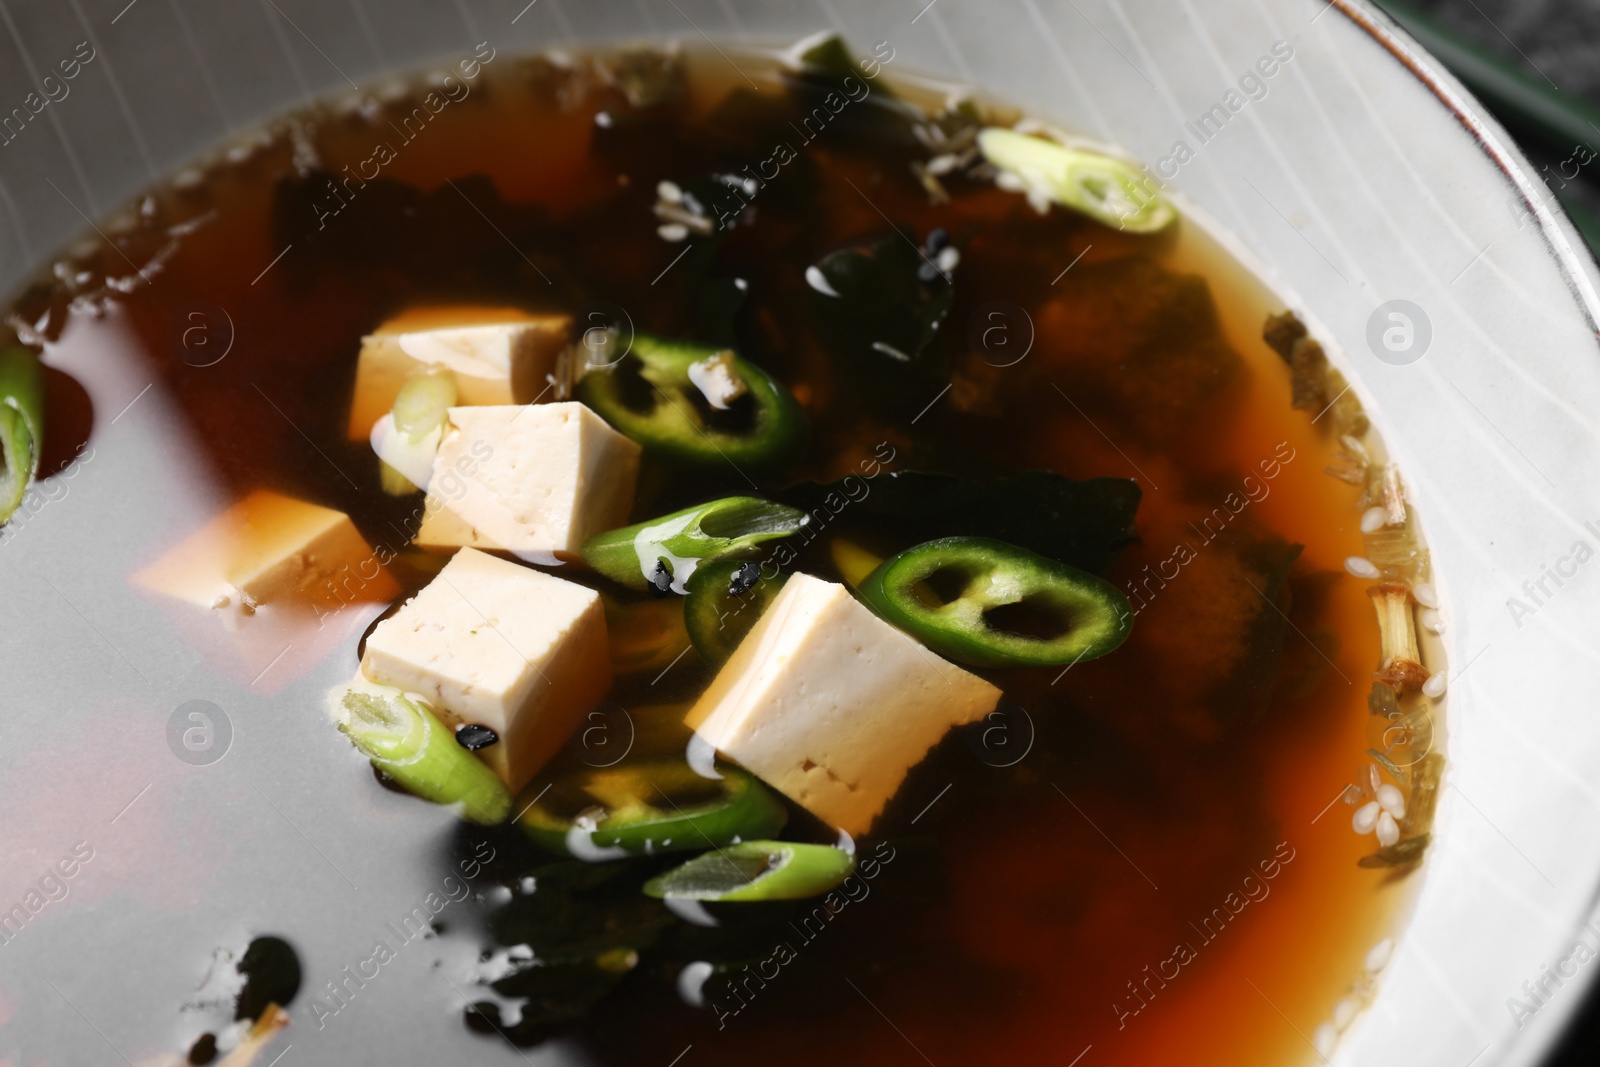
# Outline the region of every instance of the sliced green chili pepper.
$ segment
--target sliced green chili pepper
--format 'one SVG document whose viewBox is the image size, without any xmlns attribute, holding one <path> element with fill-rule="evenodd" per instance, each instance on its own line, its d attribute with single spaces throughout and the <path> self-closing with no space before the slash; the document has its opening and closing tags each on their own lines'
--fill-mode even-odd
<svg viewBox="0 0 1600 1067">
<path fill-rule="evenodd" d="M 1152 233 L 1165 228 L 1176 219 L 1176 208 L 1157 190 L 1155 180 L 1128 162 L 1098 153 L 1069 148 L 1057 142 L 1003 128 L 989 127 L 978 133 L 978 146 L 988 161 L 1026 185 L 1044 191 L 1055 202 L 1088 215 L 1105 224 L 1132 233 Z"/>
<path fill-rule="evenodd" d="M 681 762 L 658 762 L 593 769 L 553 784 L 520 818 L 520 825 L 540 846 L 591 861 L 634 855 L 719 848 L 746 838 L 762 837 L 778 832 L 787 820 L 787 808 L 748 773 L 729 767 L 721 768 L 722 779 L 705 779 Z"/>
<path fill-rule="evenodd" d="M 713 466 L 730 462 L 740 467 L 775 466 L 791 458 L 805 442 L 806 417 L 790 393 L 763 370 L 729 350 L 637 333 L 630 349 L 614 366 L 590 370 L 577 385 L 577 397 L 613 426 L 649 450 L 688 463 Z"/>
<path fill-rule="evenodd" d="M 356 683 L 335 694 L 342 717 L 338 727 L 363 755 L 410 793 L 437 803 L 458 805 L 462 817 L 474 823 L 493 825 L 503 821 L 510 812 L 511 793 L 492 770 L 457 742 L 452 732 L 424 704 L 410 700 L 399 690 L 368 683 Z"/>
<path fill-rule="evenodd" d="M 725 558 L 748 558 L 761 543 L 791 535 L 803 527 L 809 519 L 804 511 L 751 497 L 728 497 L 590 538 L 580 549 L 583 559 L 598 572 L 629 588 L 686 594 L 688 580 L 699 566 Z"/>
<path fill-rule="evenodd" d="M 722 561 L 700 567 L 688 583 L 688 598 L 683 602 L 684 618 L 690 640 L 703 659 L 713 667 L 720 667 L 732 654 L 782 588 L 787 575 L 768 578 L 763 575 L 761 564 L 754 562 Z"/>
<path fill-rule="evenodd" d="M 20 345 L 0 352 L 0 524 L 6 522 L 20 505 L 28 487 L 37 474 L 44 429 L 44 389 L 42 368 L 33 352 Z"/>
<path fill-rule="evenodd" d="M 751 841 L 707 853 L 645 882 L 644 892 L 660 899 L 711 901 L 757 901 L 802 899 L 823 894 L 845 880 L 854 868 L 854 856 L 831 846 L 764 840 Z"/>
<path fill-rule="evenodd" d="M 1121 644 L 1131 629 L 1132 615 L 1127 598 L 1102 579 L 1005 542 L 983 538 L 951 537 L 920 544 L 887 560 L 860 585 L 859 595 L 875 612 L 941 654 L 959 662 L 981 667 L 1046 666 L 1069 664 L 1104 655 Z"/>
</svg>

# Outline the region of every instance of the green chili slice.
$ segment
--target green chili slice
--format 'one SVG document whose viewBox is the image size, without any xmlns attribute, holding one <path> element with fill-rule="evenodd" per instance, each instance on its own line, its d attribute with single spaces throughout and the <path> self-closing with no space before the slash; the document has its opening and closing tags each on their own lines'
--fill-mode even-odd
<svg viewBox="0 0 1600 1067">
<path fill-rule="evenodd" d="M 590 769 L 552 784 L 520 817 L 519 824 L 542 848 L 588 860 L 601 860 L 656 853 L 720 848 L 751 837 L 764 837 L 779 831 L 788 818 L 785 806 L 749 774 L 731 767 L 720 768 L 721 779 L 703 778 L 682 762 L 662 761 Z"/>
<path fill-rule="evenodd" d="M 43 370 L 35 354 L 27 348 L 15 346 L 0 353 L 0 524 L 6 522 L 20 505 L 27 490 L 38 471 L 44 424 L 44 397 Z"/>
<path fill-rule="evenodd" d="M 583 559 L 598 572 L 629 588 L 684 594 L 690 578 L 699 566 L 726 558 L 748 558 L 762 543 L 792 535 L 809 521 L 804 511 L 751 497 L 724 498 L 590 538 L 580 549 Z"/>
<path fill-rule="evenodd" d="M 854 856 L 831 846 L 763 840 L 751 841 L 703 854 L 644 883 L 644 893 L 661 899 L 707 901 L 761 901 L 802 899 L 821 895 L 844 881 L 854 869 Z"/>
<path fill-rule="evenodd" d="M 488 826 L 502 822 L 510 812 L 511 796 L 507 788 L 489 767 L 458 743 L 450 729 L 424 704 L 412 700 L 399 690 L 368 683 L 359 683 L 345 687 L 336 697 L 342 716 L 337 728 L 377 767 L 410 793 L 436 803 L 457 805 L 463 819 Z"/>
<path fill-rule="evenodd" d="M 730 561 L 714 562 L 698 569 L 688 583 L 688 598 L 683 602 L 684 619 L 690 641 L 708 664 L 716 668 L 725 663 L 780 591 L 787 576 L 765 577 L 761 563 Z"/>
<path fill-rule="evenodd" d="M 969 537 L 951 537 L 924 543 L 888 559 L 860 585 L 859 595 L 879 615 L 951 660 L 982 667 L 1051 666 L 1070 664 L 1104 655 L 1123 643 L 1132 626 L 1132 614 L 1127 599 L 1107 582 L 1095 576 L 1002 541 Z"/>
<path fill-rule="evenodd" d="M 1105 224 L 1132 233 L 1152 233 L 1164 229 L 1176 219 L 1175 207 L 1156 189 L 1156 180 L 1126 161 L 1098 153 L 1069 148 L 1057 142 L 1003 128 L 989 127 L 978 133 L 978 145 L 986 159 L 1030 189 L 1039 189 L 1055 202 L 1085 214 Z"/>
<path fill-rule="evenodd" d="M 687 463 L 714 467 L 729 462 L 740 467 L 771 467 L 792 458 L 804 444 L 807 430 L 804 414 L 791 394 L 765 371 L 727 349 L 665 339 L 637 333 L 628 352 L 613 365 L 589 370 L 576 386 L 577 397 L 617 429 L 654 453 Z"/>
</svg>

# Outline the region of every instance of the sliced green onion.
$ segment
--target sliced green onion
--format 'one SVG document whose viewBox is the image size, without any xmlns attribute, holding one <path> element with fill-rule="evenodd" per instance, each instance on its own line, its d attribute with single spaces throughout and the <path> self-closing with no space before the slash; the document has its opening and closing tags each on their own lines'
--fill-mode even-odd
<svg viewBox="0 0 1600 1067">
<path fill-rule="evenodd" d="M 419 442 L 445 423 L 449 408 L 456 404 L 457 392 L 454 377 L 450 370 L 440 367 L 431 367 L 408 378 L 397 395 L 392 410 L 396 429 L 404 433 L 414 442 Z"/>
<path fill-rule="evenodd" d="M 644 892 L 659 899 L 707 901 L 761 901 L 802 899 L 821 895 L 844 881 L 854 869 L 854 856 L 831 846 L 762 840 L 746 842 L 704 854 L 645 883 Z"/>
<path fill-rule="evenodd" d="M 928 542 L 894 556 L 877 568 L 859 587 L 859 597 L 881 617 L 951 660 L 979 667 L 1059 666 L 1102 656 L 1119 646 L 1130 632 L 1133 618 L 1127 599 L 1105 580 L 1002 541 L 971 537 L 951 537 Z"/>
<path fill-rule="evenodd" d="M 1358 866 L 1365 868 L 1395 868 L 1412 866 L 1420 862 L 1431 840 L 1430 833 L 1424 833 L 1419 836 L 1400 841 L 1393 845 L 1388 846 L 1358 860 Z"/>
<path fill-rule="evenodd" d="M 380 459 L 379 463 L 380 483 L 382 489 L 387 495 L 401 497 L 408 496 L 421 490 L 413 482 L 397 469 Z"/>
<path fill-rule="evenodd" d="M 681 762 L 662 761 L 593 769 L 555 782 L 521 816 L 518 823 L 537 843 L 551 851 L 590 860 L 723 847 L 751 837 L 765 837 L 781 830 L 787 819 L 787 808 L 751 775 L 731 767 L 722 768 L 720 778 L 703 778 Z"/>
<path fill-rule="evenodd" d="M 20 505 L 29 486 L 37 474 L 44 429 L 44 397 L 43 370 L 35 354 L 27 348 L 15 346 L 0 353 L 0 523 L 6 522 Z"/>
<path fill-rule="evenodd" d="M 455 741 L 452 731 L 439 720 L 424 703 L 411 700 L 399 690 L 367 683 L 347 685 L 336 701 L 343 716 L 337 727 L 379 769 L 412 794 L 433 802 L 458 806 L 462 818 L 478 824 L 493 825 L 504 821 L 511 808 L 511 793 L 491 769 Z"/>
<path fill-rule="evenodd" d="M 1056 203 L 1088 215 L 1105 224 L 1132 233 L 1152 233 L 1165 228 L 1177 218 L 1173 205 L 1154 188 L 1154 180 L 1130 163 L 1109 156 L 1063 146 L 1057 142 L 992 126 L 978 133 L 978 145 L 987 160 L 1003 171 L 1014 174 L 1030 187 L 1044 189 Z"/>
<path fill-rule="evenodd" d="M 787 576 L 764 577 L 759 563 L 724 560 L 701 567 L 687 584 L 688 596 L 683 603 L 683 618 L 690 640 L 703 659 L 711 666 L 718 667 L 725 663 L 780 591 Z"/>
<path fill-rule="evenodd" d="M 627 587 L 640 590 L 687 592 L 687 582 L 698 566 L 725 558 L 748 558 L 761 543 L 792 535 L 808 522 L 805 511 L 751 497 L 724 498 L 590 538 L 581 548 L 582 558 L 598 572 Z"/>
</svg>

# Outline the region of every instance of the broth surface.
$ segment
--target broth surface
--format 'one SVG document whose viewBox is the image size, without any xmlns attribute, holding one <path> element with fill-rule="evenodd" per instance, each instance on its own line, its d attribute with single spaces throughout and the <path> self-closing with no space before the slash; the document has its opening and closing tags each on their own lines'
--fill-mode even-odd
<svg viewBox="0 0 1600 1067">
<path fill-rule="evenodd" d="M 610 995 L 552 1035 L 574 1062 L 767 1064 L 884 1063 L 1218 1064 L 1310 1062 L 1308 1036 L 1331 1012 L 1401 904 L 1402 883 L 1355 865 L 1370 850 L 1337 800 L 1370 743 L 1366 693 L 1380 649 L 1366 590 L 1341 564 L 1361 552 L 1359 490 L 1325 474 L 1337 443 L 1289 402 L 1289 369 L 1259 338 L 1276 301 L 1188 218 L 1155 239 L 1121 234 L 1057 207 L 1041 217 L 1022 197 L 978 181 L 950 180 L 948 203 L 934 203 L 911 169 L 927 147 L 874 141 L 849 125 L 897 84 L 895 63 L 832 121 L 776 135 L 795 157 L 753 192 L 709 272 L 688 243 L 658 236 L 658 183 L 747 173 L 775 156 L 771 131 L 732 123 L 727 98 L 750 88 L 717 52 L 685 54 L 681 98 L 642 107 L 580 57 L 568 65 L 499 55 L 436 113 L 410 98 L 306 113 L 240 155 L 155 191 L 113 239 L 74 252 L 71 272 L 128 279 L 129 262 L 160 261 L 97 311 L 66 286 L 25 293 L 19 319 L 47 335 L 46 362 L 84 383 L 95 410 L 56 389 L 60 425 L 78 427 L 104 469 L 122 462 L 100 444 L 121 398 L 149 380 L 170 455 L 163 506 L 114 531 L 126 577 L 224 506 L 262 487 L 348 512 L 369 542 L 395 550 L 390 573 L 404 596 L 424 586 L 441 561 L 407 547 L 419 500 L 385 497 L 370 448 L 343 433 L 360 337 L 408 306 L 457 303 L 575 313 L 598 306 L 667 337 L 702 332 L 704 279 L 740 277 L 748 288 L 735 320 L 740 350 L 792 388 L 813 421 L 808 458 L 760 488 L 881 468 L 1000 478 L 1031 469 L 1138 481 L 1138 535 L 1109 572 L 1139 612 L 1132 638 L 1117 653 L 1067 670 L 995 673 L 1014 707 L 997 726 L 956 731 L 914 770 L 860 852 L 883 862 L 858 899 L 819 919 L 809 906 L 721 937 L 678 921 Z M 355 835 L 385 834 L 387 852 L 365 855 L 359 882 L 393 881 L 397 900 L 427 892 L 482 838 L 380 789 L 326 720 L 318 694 L 354 671 L 357 639 L 388 599 L 362 587 L 338 621 L 310 638 L 267 608 L 226 635 L 190 606 L 137 600 L 160 639 L 192 650 L 192 671 L 212 694 L 249 693 L 261 734 L 302 754 L 307 770 L 288 811 Z M 805 268 L 836 248 L 893 237 L 890 221 L 919 238 L 943 227 L 961 251 L 945 333 L 955 335 L 948 390 L 845 382 L 829 362 Z M 504 834 L 471 899 L 442 918 L 443 932 L 393 965 L 413 972 L 383 1008 L 329 998 L 344 965 L 369 953 L 366 934 L 308 955 L 293 1040 L 314 1056 L 323 1028 L 360 1030 L 343 1012 L 401 1013 L 365 1025 L 449 1028 L 459 1056 L 516 1060 L 498 1036 L 464 1031 L 459 992 L 476 1001 L 473 957 L 496 949 L 491 918 L 539 861 Z M 692 656 L 670 668 L 620 679 L 610 699 L 638 723 L 680 714 L 712 677 Z M 342 886 L 226 901 L 239 929 L 277 933 L 306 950 L 316 913 Z M 647 464 L 634 520 L 752 487 L 738 470 L 686 476 Z M 1239 671 L 1278 609 L 1261 590 L 1292 545 L 1303 546 L 1287 570 L 1280 641 L 1264 676 Z M 804 547 L 795 568 L 837 580 L 828 544 L 867 525 L 846 506 Z M 683 966 L 705 958 L 722 964 L 692 1008 L 679 993 Z M 772 58 L 739 53 L 738 65 L 770 95 L 778 83 Z M 102 473 L 83 495 L 113 515 L 122 490 Z M 161 1023 L 126 1041 L 130 1052 L 189 1031 Z M 1105 362 L 1117 346 L 1148 354 L 1126 375 Z M 204 834 L 202 868 L 238 861 Z M 398 915 L 389 899 L 337 905 Z"/>
</svg>

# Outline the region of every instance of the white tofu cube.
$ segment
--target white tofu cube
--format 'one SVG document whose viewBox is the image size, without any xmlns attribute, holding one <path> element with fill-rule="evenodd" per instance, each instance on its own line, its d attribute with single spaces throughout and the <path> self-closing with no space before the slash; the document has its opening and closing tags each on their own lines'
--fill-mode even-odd
<svg viewBox="0 0 1600 1067">
<path fill-rule="evenodd" d="M 436 363 L 453 371 L 460 405 L 530 404 L 548 388 L 547 376 L 556 373 L 558 360 L 568 343 L 571 319 L 564 315 L 532 315 L 511 309 L 449 308 L 413 311 L 388 322 L 363 339 L 347 431 L 350 440 L 366 440 L 377 420 L 390 411 L 403 383 L 416 372 Z"/>
<path fill-rule="evenodd" d="M 496 547 L 539 563 L 574 558 L 587 537 L 626 524 L 632 506 L 641 451 L 638 445 L 612 428 L 580 402 L 533 405 L 453 408 L 435 460 L 425 514 L 416 539 L 422 545 Z"/>
<path fill-rule="evenodd" d="M 318 611 L 341 608 L 349 603 L 391 599 L 398 590 L 375 553 L 345 513 L 259 489 L 224 511 L 133 578 L 138 585 L 200 606 L 238 610 L 274 602 L 297 601 Z"/>
<path fill-rule="evenodd" d="M 843 585 L 795 573 L 684 720 L 700 737 L 828 824 L 854 835 L 866 833 L 910 771 L 952 727 L 977 721 L 994 709 L 1001 694 L 994 685 L 941 659 L 859 603 Z"/>
<path fill-rule="evenodd" d="M 498 742 L 477 752 L 513 791 L 521 788 L 558 750 L 611 685 L 607 631 L 600 595 L 582 586 L 472 549 L 461 549 L 426 587 L 371 632 L 365 647 L 360 673 L 371 681 L 423 695 L 448 725 L 472 723 L 490 727 L 500 736 Z"/>
</svg>

